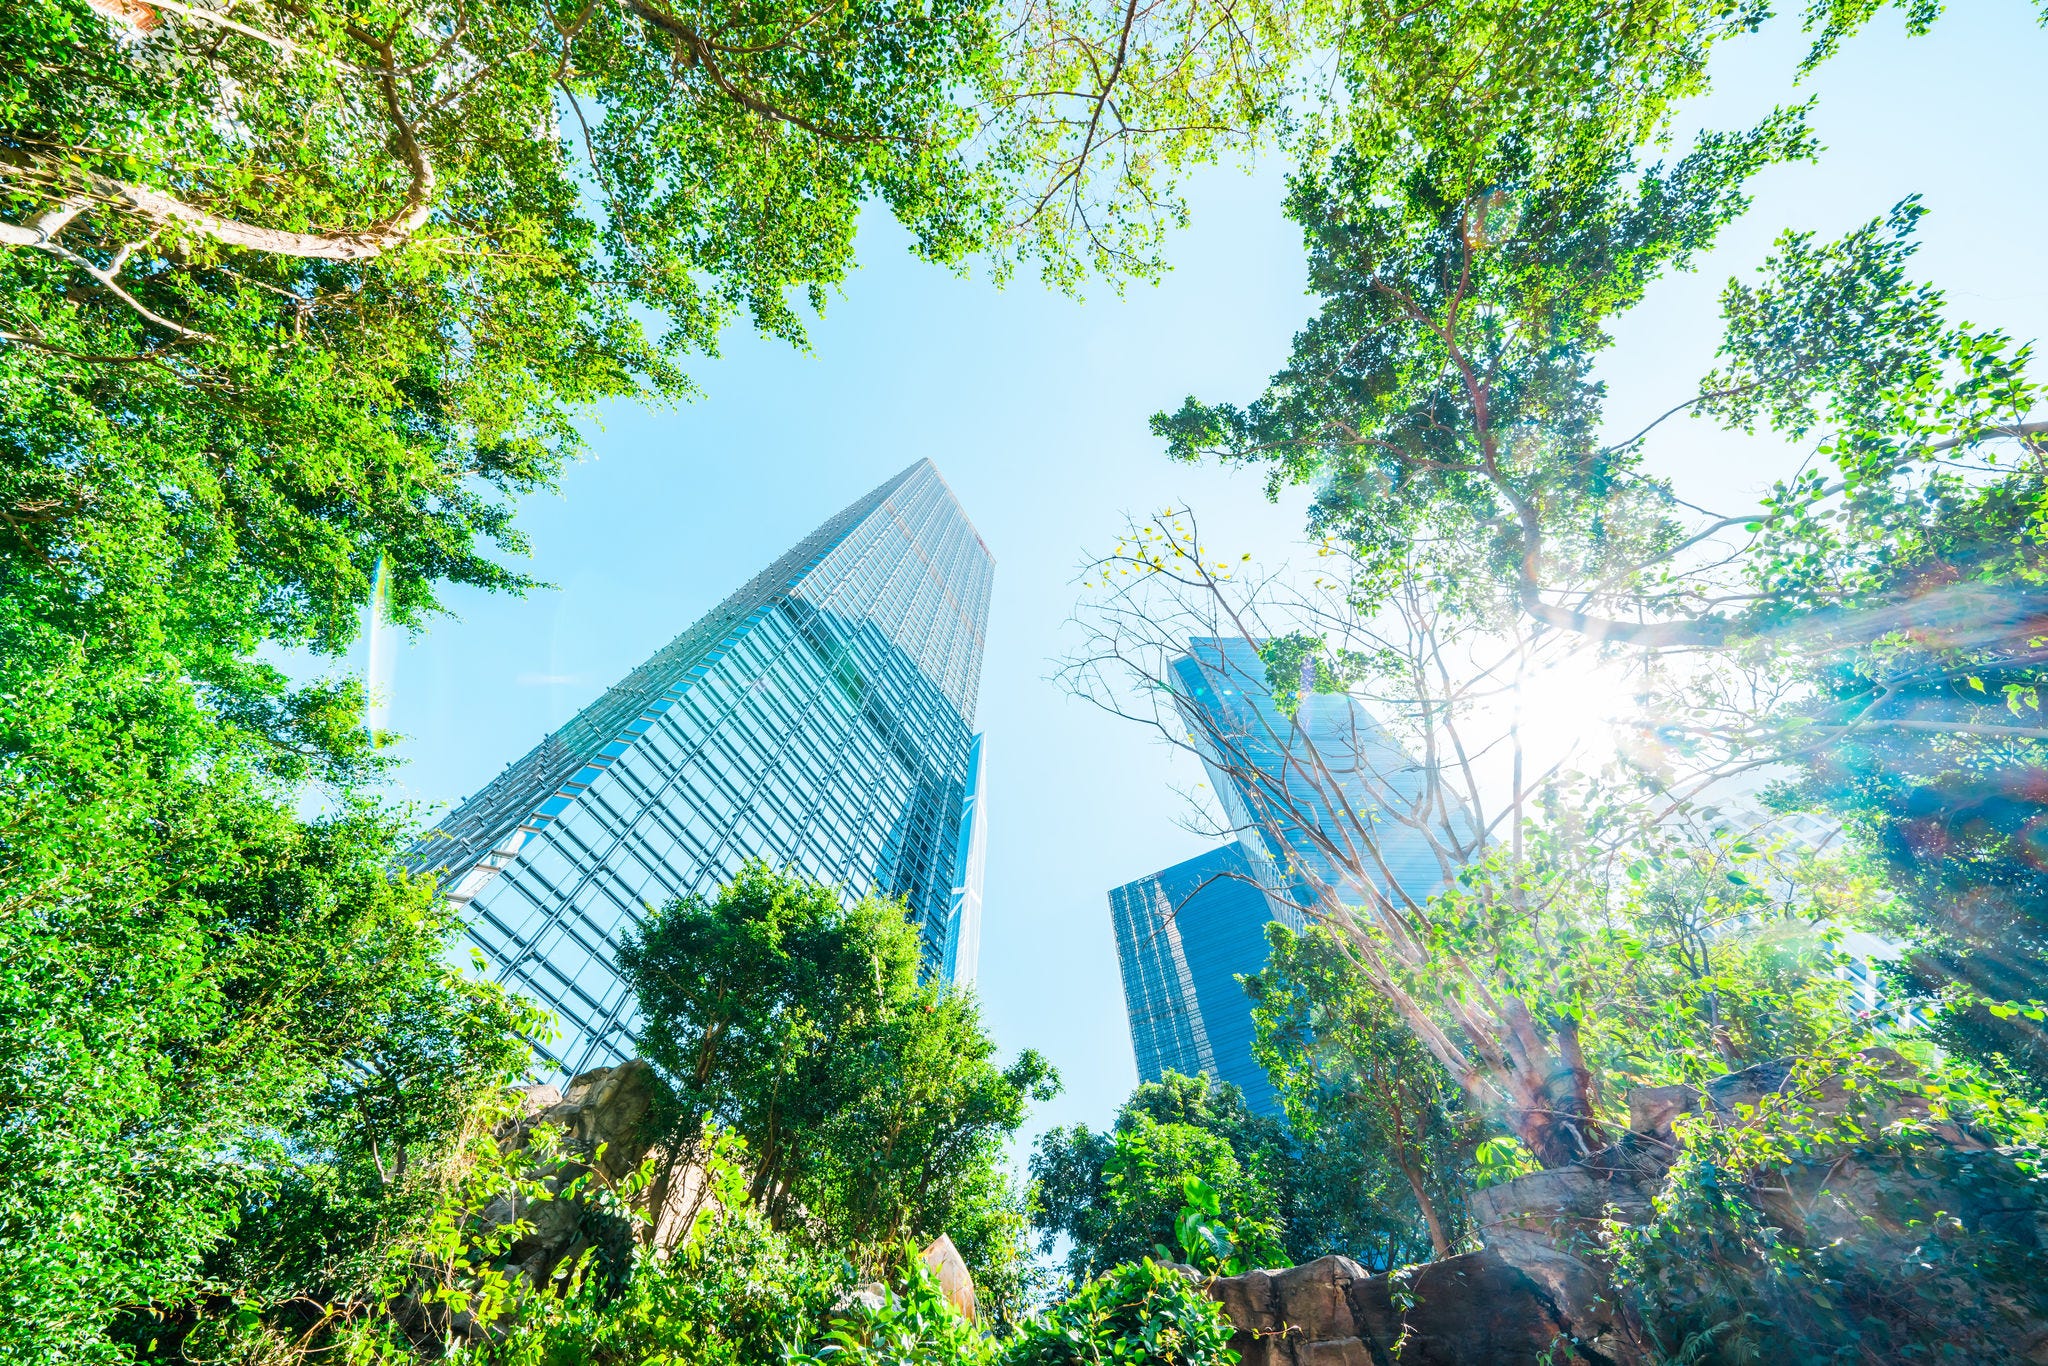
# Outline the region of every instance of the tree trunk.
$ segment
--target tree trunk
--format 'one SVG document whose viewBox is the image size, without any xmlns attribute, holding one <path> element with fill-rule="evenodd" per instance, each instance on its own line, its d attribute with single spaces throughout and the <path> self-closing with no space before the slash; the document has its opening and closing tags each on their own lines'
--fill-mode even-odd
<svg viewBox="0 0 2048 1366">
<path fill-rule="evenodd" d="M 1414 1159 L 1407 1137 L 1404 1106 L 1398 1082 L 1391 1082 L 1384 1089 L 1393 1120 L 1393 1147 L 1396 1160 L 1408 1182 L 1427 1226 L 1435 1261 L 1450 1257 L 1450 1246 L 1440 1217 Z"/>
<path fill-rule="evenodd" d="M 1507 1126 L 1546 1169 L 1569 1165 L 1605 1145 L 1605 1138 L 1594 1111 L 1587 1074 L 1559 1060 L 1552 1060 L 1552 1065 L 1545 1075 L 1521 1074 L 1512 1079 L 1515 1099 L 1506 1116 Z"/>
</svg>

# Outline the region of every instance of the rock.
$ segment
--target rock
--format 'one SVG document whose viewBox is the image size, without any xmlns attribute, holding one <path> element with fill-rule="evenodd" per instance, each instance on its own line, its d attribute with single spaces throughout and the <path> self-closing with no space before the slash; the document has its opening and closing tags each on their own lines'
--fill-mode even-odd
<svg viewBox="0 0 2048 1366">
<path fill-rule="evenodd" d="M 557 1128 L 562 1159 L 542 1178 L 547 1189 L 556 1195 L 588 1172 L 606 1186 L 623 1181 L 653 1153 L 657 1160 L 653 1183 L 633 1201 L 643 1221 L 637 1231 L 640 1239 L 666 1251 L 677 1247 L 710 1198 L 705 1169 L 654 1145 L 649 1121 L 659 1086 L 650 1064 L 636 1058 L 615 1067 L 592 1069 L 573 1078 L 565 1091 L 546 1084 L 522 1088 L 521 1115 L 500 1125 L 493 1137 L 507 1154 L 528 1147 L 539 1125 Z M 498 1225 L 523 1217 L 535 1225 L 512 1250 L 512 1263 L 537 1284 L 542 1284 L 569 1258 L 595 1247 L 602 1271 L 617 1272 L 629 1258 L 635 1234 L 634 1221 L 583 1201 L 558 1200 L 516 1209 L 502 1198 L 484 1211 L 484 1220 Z"/>
<path fill-rule="evenodd" d="M 1768 1096 L 1788 1090 L 1796 1076 L 1791 1060 L 1774 1060 L 1719 1077 L 1705 1084 L 1705 1099 L 1717 1122 L 1725 1125 L 1742 1122 Z M 1839 1075 L 1821 1078 L 1812 1095 L 1804 1098 L 1818 1116 L 1833 1117 L 1846 1113 L 1860 1098 L 1870 1099 L 1870 1091 L 1853 1091 Z M 1887 1095 L 1880 1112 L 1871 1117 L 1874 1127 L 1902 1118 L 1925 1119 L 1930 1111 L 1924 1097 Z M 1877 1065 L 1878 1075 L 1891 1080 L 1909 1080 L 1918 1070 L 1900 1054 L 1889 1048 L 1876 1047 L 1863 1050 L 1861 1056 Z"/>
<path fill-rule="evenodd" d="M 1490 1249 L 1386 1275 L 1371 1275 L 1347 1258 L 1332 1256 L 1292 1268 L 1214 1280 L 1208 1287 L 1237 1329 L 1231 1342 L 1243 1366 L 1440 1366 L 1563 1366 L 1572 1362 L 1603 1363 L 1613 1360 L 1597 1347 L 1574 1340 L 1577 1329 L 1611 1336 L 1611 1317 L 1590 1316 L 1575 1324 L 1560 1314 L 1550 1292 L 1524 1270 Z"/>
<path fill-rule="evenodd" d="M 1717 1078 L 1703 1087 L 1644 1088 L 1630 1096 L 1631 1132 L 1578 1162 L 1474 1192 L 1469 1203 L 1480 1229 L 1484 1250 L 1378 1276 L 1343 1257 L 1211 1281 L 1208 1288 L 1237 1330 L 1232 1342 L 1245 1366 L 1557 1366 L 1565 1362 L 1643 1366 L 1655 1359 L 1632 1316 L 1621 1313 L 1598 1252 L 1602 1221 L 1646 1222 L 1677 1153 L 1673 1121 L 1701 1107 L 1723 1124 L 1740 1123 L 1764 1097 L 1787 1087 L 1794 1070 L 1780 1061 Z M 2029 1265 L 2048 1266 L 2048 1208 L 2024 1164 L 1949 1123 L 1926 1125 L 1935 1143 L 1908 1154 L 1877 1146 L 1771 1173 L 1751 1189 L 1785 1242 L 1815 1249 L 1854 1244 L 1883 1267 L 1916 1268 L 1935 1221 L 1987 1236 Z M 1959 1323 L 1997 1324 L 1998 1346 L 2017 1349 L 2011 1360 L 2048 1362 L 2048 1293 L 1931 1280 L 1925 1289 L 1946 1298 Z M 1811 1104 L 1824 1117 L 1872 1101 L 1877 1124 L 1929 1114 L 1917 1096 L 1878 1096 L 1832 1077 L 1814 1088 Z M 1886 1076 L 1902 1076 L 1911 1065 L 1888 1049 L 1865 1053 Z M 1893 1282 L 1876 1283 L 1869 1313 L 1883 1316 Z M 1901 1319 L 1902 1341 L 1920 1329 Z"/>
<path fill-rule="evenodd" d="M 589 1070 L 571 1079 L 566 1094 L 549 1084 L 523 1088 L 523 1116 L 502 1126 L 495 1136 L 506 1152 L 525 1145 L 533 1129 L 543 1123 L 560 1128 L 563 1150 L 588 1159 L 602 1146 L 604 1153 L 596 1165 L 606 1178 L 616 1181 L 636 1169 L 653 1145 L 646 1123 L 656 1095 L 657 1082 L 650 1064 L 635 1058 L 617 1066 Z"/>
<path fill-rule="evenodd" d="M 952 1307 L 971 1322 L 977 1319 L 977 1303 L 975 1289 L 969 1269 L 948 1235 L 942 1233 L 919 1254 L 919 1260 L 938 1280 L 942 1293 Z"/>
<path fill-rule="evenodd" d="M 1628 1099 L 1630 1113 L 1629 1128 L 1634 1133 L 1656 1138 L 1667 1143 L 1673 1141 L 1673 1123 L 1679 1114 L 1690 1113 L 1699 1107 L 1702 1095 L 1698 1088 L 1683 1084 L 1659 1087 L 1639 1087 L 1630 1091 Z"/>
</svg>

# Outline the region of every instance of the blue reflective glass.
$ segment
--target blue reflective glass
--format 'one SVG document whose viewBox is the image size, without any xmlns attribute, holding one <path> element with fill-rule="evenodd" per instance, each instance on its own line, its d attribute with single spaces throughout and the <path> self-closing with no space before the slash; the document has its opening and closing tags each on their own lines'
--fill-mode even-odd
<svg viewBox="0 0 2048 1366">
<path fill-rule="evenodd" d="M 1358 897 L 1302 822 L 1322 827 L 1340 847 L 1349 841 L 1330 822 L 1327 786 L 1335 786 L 1355 817 L 1374 823 L 1375 796 L 1420 780 L 1420 770 L 1354 698 L 1340 693 L 1303 696 L 1293 717 L 1283 715 L 1274 703 L 1257 646 L 1241 639 L 1202 639 L 1172 664 L 1173 687 L 1236 839 L 1219 849 L 1113 890 L 1109 897 L 1134 1049 L 1141 1079 L 1155 1080 L 1166 1071 L 1206 1074 L 1239 1084 L 1254 1107 L 1271 1111 L 1277 1104 L 1268 1079 L 1252 1057 L 1250 1004 L 1237 979 L 1260 972 L 1268 957 L 1264 926 L 1273 919 L 1300 930 L 1322 887 L 1349 901 Z M 1443 881 L 1434 850 L 1420 832 L 1387 824 L 1377 830 L 1378 853 L 1396 883 L 1410 895 L 1427 898 Z M 1303 776 L 1317 767 L 1331 775 L 1322 786 Z M 1300 763 L 1312 747 L 1319 764 Z"/>
<path fill-rule="evenodd" d="M 926 972 L 960 982 L 973 979 L 980 910 L 979 754 L 972 731 L 994 562 L 934 467 L 923 461 L 841 511 L 460 807 L 407 860 L 415 869 L 441 868 L 496 976 L 555 1011 L 563 1037 L 546 1051 L 565 1073 L 613 1061 L 632 1049 L 633 1003 L 613 969 L 617 944 L 637 923 L 640 903 L 714 892 L 751 856 L 860 892 L 902 895 L 920 932 Z M 497 915 L 493 907 L 516 896 L 539 908 L 518 917 Z M 524 849 L 507 840 L 521 823 L 541 830 Z"/>
</svg>

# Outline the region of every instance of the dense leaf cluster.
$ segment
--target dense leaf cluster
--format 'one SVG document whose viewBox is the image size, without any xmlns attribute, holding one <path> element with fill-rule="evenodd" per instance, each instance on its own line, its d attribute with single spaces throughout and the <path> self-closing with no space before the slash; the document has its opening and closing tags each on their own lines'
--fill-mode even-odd
<svg viewBox="0 0 2048 1366">
<path fill-rule="evenodd" d="M 1029 1050 L 1000 1068 L 971 995 L 918 979 L 918 934 L 899 903 L 872 898 L 845 903 L 836 891 L 752 864 L 714 901 L 682 899 L 655 915 L 620 956 L 646 1019 L 640 1048 L 675 1091 L 674 1132 L 687 1141 L 711 1121 L 746 1141 L 751 1175 L 748 1195 L 778 1227 L 803 1229 L 867 1267 L 885 1262 L 906 1239 L 922 1244 L 944 1232 L 961 1248 L 998 1315 L 1021 1310 L 1020 1212 L 999 1164 L 1001 1144 L 1022 1122 L 1027 1103 L 1056 1095 L 1059 1078 L 1041 1056 Z"/>
</svg>

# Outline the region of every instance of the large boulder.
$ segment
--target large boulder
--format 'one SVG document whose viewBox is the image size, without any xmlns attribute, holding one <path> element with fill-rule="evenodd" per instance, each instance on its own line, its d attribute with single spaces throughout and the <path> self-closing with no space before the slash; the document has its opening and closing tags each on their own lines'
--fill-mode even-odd
<svg viewBox="0 0 2048 1366">
<path fill-rule="evenodd" d="M 1765 1097 L 1792 1083 L 1790 1066 L 1773 1062 L 1718 1078 L 1703 1087 L 1644 1088 L 1630 1096 L 1631 1130 L 1614 1144 L 1569 1166 L 1538 1172 L 1474 1193 L 1470 1200 L 1484 1250 L 1386 1274 L 1372 1274 L 1342 1257 L 1212 1281 L 1209 1288 L 1237 1329 L 1233 1343 L 1246 1366 L 1558 1366 L 1565 1362 L 1633 1366 L 1657 1359 L 1636 1313 L 1623 1311 L 1600 1251 L 1607 1222 L 1646 1223 L 1678 1152 L 1672 1121 L 1701 1108 L 1722 1124 L 1745 1123 Z M 1910 1094 L 1878 1104 L 1870 1131 L 1909 1118 L 1934 1142 L 1908 1153 L 1880 1143 L 1774 1172 L 1751 1195 L 1785 1244 L 1822 1250 L 1852 1244 L 1868 1253 L 1868 1265 L 1913 1269 L 1936 1221 L 1966 1237 L 1989 1237 L 2005 1260 L 2024 1264 L 2023 1283 L 2048 1270 L 2048 1203 L 2028 1167 L 1951 1122 L 1932 1122 L 1927 1107 Z M 1971 1323 L 1997 1322 L 1974 1359 L 2048 1363 L 2048 1283 L 2015 1292 L 1964 1278 L 1922 1285 Z M 1834 1078 L 1800 1099 L 1823 1119 L 1871 1103 L 1867 1094 Z M 1868 1058 L 1884 1076 L 1911 1066 L 1889 1050 L 1872 1050 Z M 1877 1284 L 1866 1322 L 1883 1332 L 1887 1284 Z M 1903 1320 L 1897 1330 L 1909 1338 L 1923 1326 Z"/>
<path fill-rule="evenodd" d="M 949 1236 L 942 1233 L 918 1254 L 920 1263 L 937 1278 L 941 1292 L 950 1305 L 971 1322 L 977 1318 L 977 1298 L 970 1270 Z"/>
<path fill-rule="evenodd" d="M 594 1248 L 601 1264 L 617 1267 L 629 1256 L 634 1237 L 667 1251 L 679 1244 L 710 1198 L 705 1169 L 656 1144 L 651 1120 L 659 1086 L 650 1064 L 635 1058 L 614 1067 L 591 1069 L 572 1078 L 565 1091 L 548 1084 L 522 1088 L 521 1113 L 501 1124 L 494 1135 L 501 1150 L 510 1153 L 528 1148 L 542 1125 L 557 1132 L 560 1156 L 541 1177 L 550 1194 L 558 1195 L 585 1175 L 604 1187 L 616 1187 L 653 1155 L 655 1180 L 628 1203 L 637 1219 L 610 1212 L 586 1199 L 563 1199 L 517 1207 L 503 1196 L 483 1212 L 487 1223 L 505 1224 L 522 1217 L 534 1225 L 512 1250 L 512 1264 L 539 1285 L 569 1258 Z"/>
<path fill-rule="evenodd" d="M 1370 1274 L 1347 1258 L 1332 1256 L 1284 1270 L 1258 1271 L 1209 1283 L 1236 1330 L 1231 1343 L 1243 1366 L 1504 1366 L 1611 1362 L 1604 1342 L 1614 1334 L 1611 1317 L 1588 1312 L 1600 1300 L 1589 1269 L 1570 1261 L 1563 1295 L 1515 1263 L 1488 1249 L 1388 1274 Z"/>
</svg>

